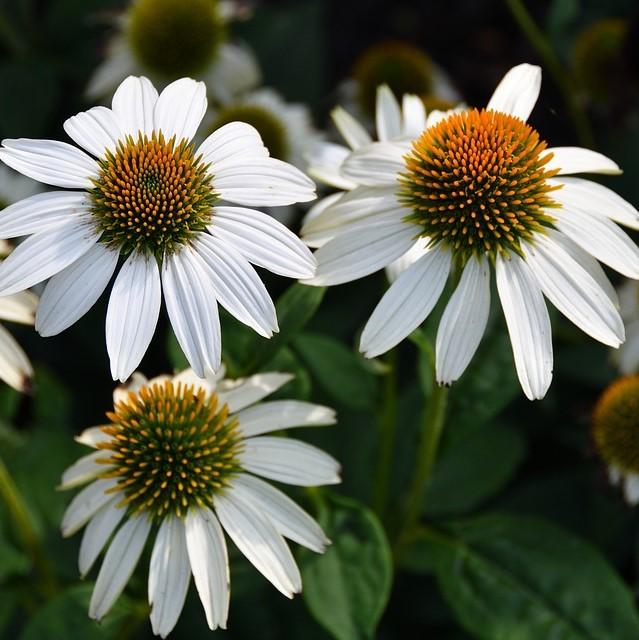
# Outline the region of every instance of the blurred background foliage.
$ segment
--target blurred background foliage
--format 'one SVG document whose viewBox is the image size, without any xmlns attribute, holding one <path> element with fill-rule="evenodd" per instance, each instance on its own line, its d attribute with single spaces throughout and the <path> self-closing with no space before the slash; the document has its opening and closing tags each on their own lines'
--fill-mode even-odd
<svg viewBox="0 0 639 640">
<path fill-rule="evenodd" d="M 638 517 L 607 484 L 604 467 L 594 455 L 589 432 L 591 409 L 602 389 L 615 378 L 608 350 L 586 338 L 560 317 L 553 317 L 556 359 L 554 383 L 544 401 L 529 403 L 519 390 L 503 321 L 497 317 L 470 369 L 452 389 L 442 447 L 426 497 L 423 525 L 400 547 L 390 548 L 397 532 L 396 509 L 409 481 L 417 434 L 430 393 L 427 355 L 410 341 L 401 345 L 395 355 L 397 379 L 389 382 L 389 362 L 366 362 L 355 351 L 356 338 L 384 286 L 382 274 L 326 291 L 296 286 L 262 273 L 278 302 L 281 336 L 269 344 L 225 316 L 222 331 L 226 360 L 234 375 L 270 368 L 292 371 L 297 377 L 281 394 L 325 403 L 338 409 L 338 426 L 303 434 L 342 461 L 344 482 L 338 493 L 296 495 L 318 517 L 335 543 L 323 558 L 295 552 L 303 568 L 305 594 L 291 603 L 280 596 L 237 555 L 233 557 L 230 631 L 216 633 L 235 638 L 436 638 L 637 640 L 639 627 L 634 601 L 638 584 Z M 15 330 L 37 368 L 33 396 L 21 397 L 4 386 L 0 389 L 0 449 L 25 499 L 45 553 L 35 568 L 27 553 L 29 542 L 16 537 L 4 507 L 0 507 L 0 638 L 59 640 L 150 637 L 145 600 L 145 570 L 136 576 L 112 613 L 98 627 L 85 616 L 91 585 L 77 580 L 76 559 L 79 537 L 62 541 L 57 527 L 68 496 L 54 490 L 64 467 L 82 452 L 71 437 L 87 426 L 100 423 L 112 400 L 103 329 L 105 299 L 58 338 L 40 339 L 29 327 Z M 356 60 L 369 46 L 392 39 L 422 47 L 453 80 L 467 103 L 482 106 L 505 71 L 519 62 L 543 63 L 539 50 L 525 38 L 505 1 L 293 0 L 255 3 L 252 18 L 233 25 L 233 33 L 256 51 L 266 84 L 279 90 L 288 100 L 309 103 L 318 126 L 327 125 L 327 113 L 340 99 L 339 85 L 351 75 Z M 639 204 L 639 9 L 635 0 L 551 0 L 528 5 L 565 74 L 575 101 L 587 117 L 588 128 L 579 130 L 559 86 L 545 67 L 542 95 L 530 121 L 554 145 L 576 145 L 591 137 L 593 146 L 616 160 L 626 173 L 606 182 L 634 204 Z M 82 97 L 89 76 L 100 60 L 121 0 L 1 0 L 0 5 L 0 137 L 63 137 L 64 118 L 91 105 Z M 164 317 L 141 370 L 153 376 L 184 363 Z M 197 600 L 191 596 L 172 637 L 194 640 L 210 636 Z M 378 477 L 379 421 L 393 420 L 397 438 L 389 479 Z M 438 314 L 433 314 L 420 335 L 433 337 Z M 388 406 L 388 389 L 397 383 L 397 406 Z M 378 519 L 371 510 L 386 502 Z"/>
</svg>

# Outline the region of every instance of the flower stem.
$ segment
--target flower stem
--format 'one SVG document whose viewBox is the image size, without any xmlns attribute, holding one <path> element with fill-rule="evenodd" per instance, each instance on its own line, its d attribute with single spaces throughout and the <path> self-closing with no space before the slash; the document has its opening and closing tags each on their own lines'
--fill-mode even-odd
<svg viewBox="0 0 639 640">
<path fill-rule="evenodd" d="M 382 405 L 380 417 L 380 427 L 377 472 L 375 478 L 373 501 L 373 508 L 382 519 L 388 504 L 394 448 L 395 444 L 397 403 L 397 378 L 396 367 L 397 357 L 396 350 L 391 350 L 387 357 L 388 372 L 384 381 Z"/>
<path fill-rule="evenodd" d="M 18 540 L 31 558 L 34 566 L 40 574 L 42 595 L 48 598 L 54 595 L 57 589 L 51 566 L 43 550 L 40 539 L 26 505 L 2 458 L 0 458 L 0 497 L 5 503 Z"/>
<path fill-rule="evenodd" d="M 578 99 L 576 90 L 572 81 L 567 73 L 550 43 L 533 19 L 522 0 L 504 0 L 513 17 L 528 40 L 534 48 L 553 77 L 560 91 L 572 118 L 580 143 L 584 146 L 589 147 L 593 146 L 593 135 L 587 116 Z"/>
</svg>

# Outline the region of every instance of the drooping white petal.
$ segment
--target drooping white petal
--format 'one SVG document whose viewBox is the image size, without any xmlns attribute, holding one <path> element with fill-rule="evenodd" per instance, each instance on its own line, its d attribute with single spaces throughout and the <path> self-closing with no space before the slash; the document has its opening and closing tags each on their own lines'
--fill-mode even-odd
<svg viewBox="0 0 639 640">
<path fill-rule="evenodd" d="M 497 286 L 509 333 L 517 372 L 524 393 L 531 400 L 543 398 L 552 380 L 553 355 L 550 319 L 540 288 L 523 260 L 516 255 L 511 255 L 510 260 L 505 260 L 499 253 L 496 263 L 496 276 Z"/>
<path fill-rule="evenodd" d="M 580 173 L 596 173 L 614 175 L 622 173 L 619 166 L 612 160 L 602 154 L 588 149 L 577 147 L 554 147 L 546 149 L 548 153 L 552 153 L 553 157 L 545 164 L 545 170 L 559 170 L 558 175 L 562 175 Z"/>
<path fill-rule="evenodd" d="M 227 403 L 231 412 L 235 412 L 257 402 L 267 396 L 274 392 L 288 382 L 293 379 L 293 375 L 286 373 L 271 372 L 269 373 L 257 374 L 244 379 L 224 381 L 218 388 L 218 393 L 220 404 Z"/>
<path fill-rule="evenodd" d="M 145 515 L 131 517 L 117 532 L 108 549 L 98 575 L 89 606 L 89 616 L 94 619 L 99 620 L 106 615 L 125 587 L 136 566 L 145 544 L 152 524 L 151 520 Z"/>
<path fill-rule="evenodd" d="M 370 144 L 372 139 L 364 127 L 344 109 L 338 106 L 331 111 L 331 116 L 336 127 L 348 145 L 353 149 Z"/>
<path fill-rule="evenodd" d="M 439 324 L 436 342 L 436 374 L 438 383 L 447 385 L 455 381 L 462 375 L 475 353 L 484 333 L 490 310 L 490 268 L 487 259 L 483 256 L 479 259 L 471 258 L 466 264 L 459 283 L 446 307 Z"/>
<path fill-rule="evenodd" d="M 595 280 L 553 239 L 556 233 L 549 229 L 546 235 L 535 235 L 535 245 L 522 244 L 525 259 L 546 297 L 569 319 L 586 333 L 607 345 L 617 347 L 624 339 L 624 330 L 623 323 L 615 306 Z"/>
<path fill-rule="evenodd" d="M 93 188 L 92 178 L 98 177 L 99 167 L 96 161 L 78 148 L 66 143 L 52 140 L 23 139 L 6 139 L 2 141 L 3 146 L 0 150 L 0 159 L 7 165 L 26 176 L 49 185 L 67 188 Z"/>
<path fill-rule="evenodd" d="M 206 84 L 211 94 L 220 104 L 226 104 L 232 101 L 233 97 L 241 94 L 259 85 L 261 81 L 261 71 L 255 55 L 251 48 L 245 45 L 227 41 L 220 44 L 215 60 L 210 66 L 210 70 L 206 74 Z M 230 5 L 221 4 L 220 8 Z"/>
<path fill-rule="evenodd" d="M 555 219 L 554 226 L 564 233 L 591 255 L 620 273 L 631 278 L 639 278 L 639 250 L 631 238 L 612 221 L 604 217 L 593 215 L 584 210 L 567 206 L 560 209 L 553 209 L 550 213 Z"/>
<path fill-rule="evenodd" d="M 118 121 L 123 134 L 132 136 L 135 140 L 140 133 L 149 136 L 154 132 L 154 108 L 159 95 L 152 83 L 145 77 L 139 77 L 129 76 L 120 84 L 113 97 L 112 104 L 112 109 Z"/>
<path fill-rule="evenodd" d="M 208 625 L 211 630 L 218 628 L 226 628 L 230 595 L 230 579 L 226 543 L 221 527 L 215 514 L 207 508 L 190 509 L 185 520 L 187 550 L 196 587 L 205 612 Z"/>
<path fill-rule="evenodd" d="M 109 43 L 104 58 L 94 71 L 87 84 L 86 93 L 87 97 L 97 99 L 110 95 L 122 79 L 135 72 L 137 66 L 127 38 L 121 33 L 113 37 Z"/>
<path fill-rule="evenodd" d="M 113 498 L 113 493 L 106 493 L 117 484 L 117 480 L 113 479 L 99 479 L 90 484 L 73 497 L 63 516 L 61 526 L 62 536 L 67 537 L 72 535 L 85 525 L 94 514 L 109 502 Z"/>
<path fill-rule="evenodd" d="M 144 355 L 153 336 L 158 320 L 161 302 L 161 290 L 159 269 L 155 257 L 150 257 L 134 252 L 129 257 L 121 268 L 113 287 L 109 301 L 106 319 L 106 340 L 113 380 L 125 381 L 136 368 Z"/>
<path fill-rule="evenodd" d="M 626 330 L 627 338 L 623 345 L 617 351 L 613 353 L 613 358 L 620 372 L 624 375 L 629 375 L 635 373 L 639 370 L 639 321 L 635 320 L 626 324 Z"/>
<path fill-rule="evenodd" d="M 101 426 L 93 426 L 95 427 L 90 427 L 82 431 L 79 435 L 75 436 L 74 440 L 80 444 L 94 448 L 96 448 L 99 443 L 109 441 L 111 437 L 105 434 Z"/>
<path fill-rule="evenodd" d="M 352 281 L 371 274 L 385 267 L 408 251 L 415 240 L 415 226 L 401 221 L 381 224 L 373 228 L 350 231 L 337 236 L 322 246 L 315 254 L 318 265 L 315 276 L 304 283 L 319 286 L 334 285 Z"/>
<path fill-rule="evenodd" d="M 230 244 L 250 262 L 283 276 L 298 278 L 310 277 L 315 273 L 316 261 L 312 254 L 296 235 L 272 217 L 257 210 L 234 207 L 219 206 L 215 208 L 212 224 L 208 227 L 211 234 Z"/>
<path fill-rule="evenodd" d="M 104 460 L 108 459 L 108 455 L 103 451 L 99 450 L 84 456 L 78 459 L 69 467 L 63 472 L 60 485 L 58 489 L 63 490 L 67 490 L 84 484 L 94 479 L 99 475 L 106 470 L 108 465 L 97 461 L 101 459 Z"/>
<path fill-rule="evenodd" d="M 427 118 L 426 117 L 426 111 L 422 100 L 419 96 L 408 94 L 404 94 L 402 102 L 403 122 L 402 131 L 402 135 L 408 138 L 414 139 L 421 135 L 426 127 Z"/>
<path fill-rule="evenodd" d="M 223 200 L 246 206 L 276 206 L 287 205 L 314 200 L 316 196 L 314 183 L 298 169 L 288 163 L 269 157 L 249 157 L 226 162 L 220 167 L 212 166 L 208 169 L 214 177 L 215 190 Z"/>
<path fill-rule="evenodd" d="M 541 89 L 541 68 L 535 65 L 521 64 L 514 67 L 507 72 L 495 90 L 488 104 L 486 109 L 498 111 L 512 115 L 526 121 L 536 104 Z"/>
<path fill-rule="evenodd" d="M 0 319 L 29 325 L 33 325 L 38 304 L 38 297 L 30 291 L 23 291 L 18 293 L 0 298 Z"/>
<path fill-rule="evenodd" d="M 337 144 L 326 142 L 322 140 L 313 145 L 306 154 L 306 159 L 308 163 L 307 173 L 313 178 L 325 184 L 340 189 L 349 190 L 355 187 L 356 183 L 344 177 L 341 173 L 341 165 L 348 156 L 350 152 L 348 148 Z"/>
<path fill-rule="evenodd" d="M 234 494 L 238 494 L 247 502 L 251 503 L 255 509 L 259 510 L 269 518 L 279 534 L 321 554 L 329 543 L 321 528 L 314 519 L 285 494 L 271 485 L 256 477 L 246 474 L 241 474 L 234 477 L 232 481 L 232 487 Z"/>
<path fill-rule="evenodd" d="M 563 177 L 559 179 L 550 179 L 549 183 L 555 185 L 561 185 L 560 189 L 553 191 L 551 195 L 552 199 L 567 207 L 574 207 L 594 215 L 607 218 L 634 229 L 639 229 L 639 211 L 628 202 L 610 189 L 592 181 L 574 177 Z"/>
<path fill-rule="evenodd" d="M 126 507 L 117 506 L 121 500 L 121 496 L 114 497 L 92 517 L 84 531 L 80 547 L 78 561 L 78 565 L 81 576 L 84 577 L 90 570 L 98 556 L 126 513 Z"/>
<path fill-rule="evenodd" d="M 300 231 L 300 236 L 307 246 L 314 248 L 320 247 L 334 237 L 334 233 L 321 231 L 317 233 L 306 231 L 306 225 L 311 224 L 315 219 L 323 214 L 327 210 L 333 206 L 344 196 L 344 192 L 338 192 L 318 200 L 307 212 L 302 221 L 302 228 Z"/>
<path fill-rule="evenodd" d="M 84 221 L 71 221 L 61 226 L 32 235 L 15 248 L 12 252 L 0 265 L 0 295 L 8 295 L 27 289 L 57 273 L 82 256 L 98 242 L 99 233 Z"/>
<path fill-rule="evenodd" d="M 194 249 L 201 260 L 208 277 L 211 281 L 218 302 L 240 321 L 251 327 L 262 336 L 269 338 L 278 331 L 278 327 L 275 307 L 264 285 L 252 266 L 248 262 L 231 244 L 203 232 L 194 243 Z"/>
<path fill-rule="evenodd" d="M 215 290 L 208 275 L 198 259 L 194 247 L 184 246 L 181 250 L 165 257 L 162 269 L 162 282 L 166 307 L 174 332 L 182 350 L 197 376 L 203 377 L 219 368 L 221 360 L 221 335 Z"/>
<path fill-rule="evenodd" d="M 281 593 L 290 598 L 301 590 L 301 577 L 290 550 L 281 536 L 268 519 L 239 497 L 229 491 L 225 494 L 220 494 L 215 497 L 215 510 L 224 529 L 238 548 L 264 577 L 268 579 Z"/>
<path fill-rule="evenodd" d="M 306 426 L 317 426 L 334 424 L 336 419 L 334 410 L 325 406 L 294 400 L 278 400 L 263 403 L 243 409 L 236 414 L 241 432 L 244 437 L 250 437 L 281 429 Z"/>
<path fill-rule="evenodd" d="M 167 140 L 175 136 L 177 143 L 183 140 L 192 141 L 207 109 L 206 87 L 203 82 L 198 82 L 190 78 L 182 78 L 169 84 L 160 94 L 155 104 L 153 117 L 155 129 L 161 131 Z"/>
<path fill-rule="evenodd" d="M 358 148 L 349 155 L 342 165 L 342 172 L 345 177 L 361 185 L 376 186 L 393 185 L 399 187 L 398 177 L 400 173 L 406 169 L 403 157 L 407 153 L 408 148 L 397 143 L 391 142 L 379 142 Z"/>
<path fill-rule="evenodd" d="M 419 237 L 414 243 L 407 252 L 391 263 L 385 269 L 388 280 L 392 283 L 398 278 L 400 274 L 430 250 L 429 243 L 429 239 L 424 237 Z"/>
<path fill-rule="evenodd" d="M 90 204 L 87 194 L 83 192 L 56 191 L 52 192 L 39 193 L 19 201 L 5 208 L 0 216 L 0 239 L 15 238 L 48 230 L 76 220 L 83 216 L 88 217 Z"/>
<path fill-rule="evenodd" d="M 54 336 L 73 324 L 93 306 L 108 284 L 116 268 L 119 256 L 118 252 L 98 242 L 82 256 L 50 279 L 40 299 L 35 321 L 35 329 L 43 336 Z"/>
<path fill-rule="evenodd" d="M 636 505 L 639 501 L 639 474 L 631 473 L 627 473 L 623 479 L 623 485 L 625 500 L 631 505 Z"/>
<path fill-rule="evenodd" d="M 148 590 L 148 600 L 151 607 L 150 617 L 153 633 L 164 638 L 171 632 L 177 622 L 185 602 L 191 575 L 189 560 L 187 552 L 184 521 L 175 516 L 171 515 L 164 518 L 161 524 L 154 544 L 149 567 Z"/>
<path fill-rule="evenodd" d="M 301 486 L 314 486 L 340 483 L 340 465 L 334 458 L 318 448 L 303 442 L 287 438 L 268 436 L 259 436 L 245 440 L 239 456 L 243 468 L 255 474 L 285 483 Z"/>
<path fill-rule="evenodd" d="M 217 171 L 217 165 L 229 161 L 237 162 L 243 158 L 264 157 L 268 156 L 268 151 L 264 146 L 259 133 L 253 126 L 243 122 L 232 122 L 224 125 L 209 135 L 197 150 L 196 156 L 202 155 L 203 162 L 212 165 L 210 170 L 215 175 Z"/>
<path fill-rule="evenodd" d="M 0 324 L 0 379 L 18 391 L 23 392 L 28 390 L 30 386 L 30 381 L 33 374 L 33 370 L 28 358 L 13 336 Z"/>
<path fill-rule="evenodd" d="M 118 141 L 124 137 L 117 118 L 112 110 L 102 106 L 96 106 L 87 111 L 78 113 L 65 121 L 63 126 L 65 131 L 74 142 L 93 155 L 99 158 L 103 157 L 106 151 L 115 151 Z"/>
<path fill-rule="evenodd" d="M 360 340 L 360 349 L 368 359 L 382 354 L 399 343 L 422 323 L 435 306 L 443 290 L 449 273 L 451 262 L 451 255 L 449 251 L 437 248 L 430 251 L 405 270 L 390 287 L 380 301 L 366 324 Z"/>
<path fill-rule="evenodd" d="M 376 128 L 379 141 L 384 141 L 396 138 L 402 135 L 402 114 L 398 102 L 390 88 L 386 85 L 382 85 L 377 88 L 376 101 Z"/>
</svg>

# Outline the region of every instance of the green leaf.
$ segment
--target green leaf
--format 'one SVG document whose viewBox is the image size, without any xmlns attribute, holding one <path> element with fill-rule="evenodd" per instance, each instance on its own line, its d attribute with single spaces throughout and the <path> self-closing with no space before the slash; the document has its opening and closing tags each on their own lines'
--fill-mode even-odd
<svg viewBox="0 0 639 640">
<path fill-rule="evenodd" d="M 294 398 L 302 400 L 310 400 L 312 389 L 312 383 L 309 374 L 304 367 L 295 353 L 289 347 L 284 347 L 266 364 L 265 369 L 271 371 L 279 371 L 289 373 L 294 375 L 293 379 L 275 392 L 269 396 L 269 400 Z"/>
<path fill-rule="evenodd" d="M 425 498 L 426 502 L 425 515 L 432 517 L 459 515 L 470 511 L 495 494 L 506 485 L 513 476 L 523 459 L 526 451 L 526 441 L 521 431 L 501 425 L 486 425 L 482 429 L 471 433 L 463 439 L 454 442 L 442 451 L 441 456 L 436 463 L 431 481 Z"/>
<path fill-rule="evenodd" d="M 26 575 L 30 568 L 30 561 L 25 555 L 2 536 L 2 532 L 0 530 L 0 583 L 10 577 L 18 575 Z"/>
<path fill-rule="evenodd" d="M 308 332 L 303 332 L 293 342 L 295 348 L 306 364 L 309 370 L 320 386 L 337 402 L 353 409 L 366 409 L 375 405 L 377 393 L 377 380 L 363 360 L 337 340 L 331 337 Z"/>
<path fill-rule="evenodd" d="M 320 523 L 332 543 L 323 555 L 304 553 L 301 562 L 304 588 L 303 593 L 305 601 L 312 615 L 336 640 L 353 640 L 361 638 L 372 638 L 389 596 L 393 575 L 391 553 L 382 526 L 372 512 L 353 500 L 335 496 L 330 499 L 330 506 L 320 516 Z"/>
<path fill-rule="evenodd" d="M 476 637 L 485 640 L 600 640 L 606 638 L 617 640 L 636 640 L 639 636 L 639 622 L 632 595 L 600 553 L 588 543 L 541 519 L 500 514 L 492 514 L 450 524 L 442 531 L 428 529 L 425 533 L 435 562 L 438 581 L 445 598 L 461 624 Z"/>
<path fill-rule="evenodd" d="M 107 616 L 99 623 L 89 618 L 87 613 L 93 585 L 89 584 L 82 584 L 68 589 L 49 602 L 33 616 L 20 636 L 20 640 L 83 640 L 109 640 L 121 637 L 120 633 L 126 622 L 133 615 L 134 610 L 129 600 L 124 596 L 120 596 Z"/>
</svg>

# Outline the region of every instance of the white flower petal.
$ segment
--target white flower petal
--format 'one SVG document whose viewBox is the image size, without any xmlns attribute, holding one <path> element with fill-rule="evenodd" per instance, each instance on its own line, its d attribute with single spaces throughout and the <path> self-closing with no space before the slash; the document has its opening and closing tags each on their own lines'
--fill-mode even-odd
<svg viewBox="0 0 639 640">
<path fill-rule="evenodd" d="M 108 503 L 112 498 L 114 494 L 106 492 L 116 486 L 118 480 L 112 479 L 101 479 L 95 481 L 83 489 L 72 499 L 63 516 L 61 526 L 62 536 L 67 537 L 72 535 L 85 525 L 94 514 Z"/>
<path fill-rule="evenodd" d="M 490 311 L 490 267 L 487 259 L 482 255 L 481 259 L 472 258 L 467 262 L 458 285 L 448 302 L 439 324 L 436 342 L 436 373 L 438 383 L 447 385 L 458 379 L 464 372 L 475 353 L 483 336 Z"/>
<path fill-rule="evenodd" d="M 385 267 L 406 253 L 414 243 L 416 228 L 412 224 L 399 221 L 384 224 L 368 229 L 350 231 L 337 236 L 322 246 L 315 254 L 318 266 L 314 277 L 303 282 L 318 286 L 334 285 L 352 281 L 371 274 Z"/>
<path fill-rule="evenodd" d="M 185 519 L 186 539 L 191 568 L 197 590 L 205 612 L 208 625 L 211 630 L 218 628 L 226 628 L 230 596 L 230 579 L 226 544 L 222 530 L 216 516 L 208 508 L 196 508 L 189 511 Z"/>
<path fill-rule="evenodd" d="M 171 515 L 164 518 L 159 528 L 152 552 L 149 569 L 148 586 L 148 599 L 151 606 L 150 619 L 154 634 L 164 638 L 173 630 L 183 608 L 187 593 L 191 574 L 186 542 L 184 522 L 180 518 Z"/>
<path fill-rule="evenodd" d="M 268 436 L 260 436 L 245 440 L 239 456 L 241 464 L 246 470 L 270 479 L 298 486 L 314 486 L 340 483 L 340 465 L 334 458 L 318 448 L 303 442 L 287 438 Z"/>
<path fill-rule="evenodd" d="M 282 593 L 289 598 L 301 591 L 301 577 L 290 550 L 281 536 L 269 520 L 253 507 L 239 498 L 230 489 L 224 494 L 220 494 L 215 497 L 215 509 L 223 527 L 238 548 L 255 567 L 263 575 Z"/>
<path fill-rule="evenodd" d="M 101 426 L 93 426 L 95 427 L 90 427 L 82 431 L 79 435 L 75 436 L 74 440 L 80 444 L 94 448 L 97 448 L 99 443 L 110 441 L 110 436 L 105 434 Z"/>
<path fill-rule="evenodd" d="M 83 220 L 69 222 L 61 226 L 32 235 L 15 248 L 12 252 L 0 265 L 0 295 L 7 295 L 27 289 L 57 273 L 82 256 L 98 242 L 99 234 Z"/>
<path fill-rule="evenodd" d="M 89 607 L 89 617 L 99 620 L 106 615 L 125 587 L 136 566 L 145 545 L 152 523 L 153 522 L 144 515 L 132 517 L 120 528 L 111 543 L 101 566 L 92 595 Z"/>
<path fill-rule="evenodd" d="M 398 102 L 390 88 L 386 85 L 382 85 L 377 88 L 376 101 L 376 128 L 379 141 L 384 141 L 402 136 L 402 114 Z"/>
<path fill-rule="evenodd" d="M 63 126 L 65 131 L 74 142 L 93 155 L 99 158 L 103 157 L 106 151 L 115 152 L 118 141 L 124 137 L 117 118 L 112 110 L 102 106 L 96 106 L 87 111 L 78 113 L 65 121 Z"/>
<path fill-rule="evenodd" d="M 99 166 L 96 161 L 78 148 L 66 143 L 52 140 L 6 139 L 2 141 L 3 146 L 0 150 L 0 159 L 7 165 L 26 176 L 49 185 L 67 188 L 84 188 L 89 189 L 93 188 L 92 178 L 97 177 L 99 170 Z"/>
<path fill-rule="evenodd" d="M 129 76 L 120 84 L 113 97 L 112 104 L 112 109 L 118 121 L 123 134 L 132 136 L 135 140 L 140 133 L 151 136 L 154 129 L 154 110 L 158 94 L 152 83 L 145 77 L 139 77 Z"/>
<path fill-rule="evenodd" d="M 129 257 L 120 270 L 113 287 L 109 301 L 106 319 L 106 334 L 107 350 L 110 358 L 111 372 L 114 380 L 124 381 L 133 373 L 144 355 L 153 336 L 158 320 L 161 302 L 161 290 L 159 269 L 155 258 L 142 255 L 134 251 Z"/>
<path fill-rule="evenodd" d="M 198 82 L 190 78 L 182 78 L 169 84 L 160 94 L 154 108 L 154 129 L 162 132 L 167 140 L 175 136 L 177 144 L 183 140 L 191 141 L 195 135 L 207 108 L 206 87 L 203 82 Z"/>
<path fill-rule="evenodd" d="M 214 175 L 217 171 L 217 163 L 236 162 L 243 158 L 268 157 L 268 151 L 264 146 L 259 133 L 253 126 L 243 122 L 231 122 L 221 127 L 208 136 L 196 152 L 196 156 L 202 155 L 203 162 L 212 165 L 211 170 Z"/>
<path fill-rule="evenodd" d="M 241 94 L 259 85 L 261 81 L 261 72 L 254 53 L 248 46 L 240 45 L 228 41 L 221 44 L 209 71 L 206 75 L 206 84 L 211 94 L 218 102 L 225 104 L 231 101 L 234 96 Z"/>
<path fill-rule="evenodd" d="M 201 261 L 204 269 L 211 281 L 218 302 L 240 321 L 251 327 L 262 336 L 269 338 L 278 331 L 278 327 L 275 307 L 264 285 L 252 266 L 232 245 L 203 232 L 194 243 L 194 249 Z"/>
<path fill-rule="evenodd" d="M 244 379 L 232 381 L 226 381 L 218 387 L 218 393 L 220 404 L 228 404 L 231 413 L 233 413 L 255 403 L 274 392 L 293 379 L 293 375 L 286 373 L 271 372 L 269 373 L 257 374 Z"/>
<path fill-rule="evenodd" d="M 341 107 L 336 107 L 331 112 L 331 116 L 336 127 L 348 145 L 353 149 L 370 144 L 373 140 L 366 130 L 357 120 Z"/>
<path fill-rule="evenodd" d="M 524 393 L 531 400 L 543 398 L 552 380 L 553 354 L 550 319 L 540 288 L 523 260 L 516 255 L 511 255 L 510 260 L 505 260 L 499 253 L 496 263 L 496 277 L 498 291 L 509 332 L 517 373 Z"/>
<path fill-rule="evenodd" d="M 547 153 L 552 153 L 553 157 L 545 164 L 545 169 L 549 171 L 559 169 L 558 175 L 562 175 L 578 173 L 595 173 L 615 175 L 622 173 L 619 167 L 614 161 L 599 153 L 588 149 L 577 147 L 553 147 L 547 149 Z"/>
<path fill-rule="evenodd" d="M 390 283 L 394 282 L 399 276 L 406 269 L 429 251 L 429 238 L 420 237 L 414 243 L 407 252 L 391 263 L 386 268 L 386 275 Z"/>
<path fill-rule="evenodd" d="M 35 314 L 39 301 L 37 296 L 30 291 L 23 291 L 18 293 L 0 298 L 0 319 L 30 325 L 34 325 Z"/>
<path fill-rule="evenodd" d="M 317 426 L 334 424 L 336 422 L 335 411 L 331 408 L 306 402 L 294 400 L 279 400 L 262 403 L 243 409 L 236 414 L 243 437 L 251 437 L 265 433 L 287 428 L 307 426 Z"/>
<path fill-rule="evenodd" d="M 361 185 L 378 186 L 391 185 L 399 187 L 398 175 L 406 169 L 404 158 L 408 150 L 405 146 L 390 142 L 379 142 L 358 148 L 349 155 L 342 165 L 342 172 L 345 177 Z"/>
<path fill-rule="evenodd" d="M 510 69 L 505 75 L 495 90 L 486 108 L 505 113 L 518 117 L 526 122 L 537 101 L 541 86 L 541 67 L 528 64 L 520 64 Z"/>
<path fill-rule="evenodd" d="M 219 206 L 215 208 L 212 222 L 209 228 L 211 234 L 229 243 L 250 262 L 283 276 L 298 278 L 310 277 L 315 273 L 316 261 L 312 254 L 296 235 L 272 217 L 257 210 L 234 207 Z"/>
<path fill-rule="evenodd" d="M 176 337 L 184 354 L 197 375 L 203 377 L 219 368 L 221 360 L 221 333 L 215 291 L 208 275 L 199 261 L 194 248 L 185 245 L 181 250 L 165 257 L 162 269 L 162 282 L 166 307 Z"/>
<path fill-rule="evenodd" d="M 614 360 L 618 367 L 621 374 L 628 375 L 639 372 L 639 321 L 635 320 L 626 324 L 626 330 L 627 338 L 623 345 L 620 346 L 619 350 L 613 353 Z"/>
<path fill-rule="evenodd" d="M 421 135 L 425 129 L 427 120 L 425 107 L 422 100 L 419 96 L 408 94 L 404 94 L 402 102 L 403 122 L 402 135 L 408 138 L 414 139 Z"/>
<path fill-rule="evenodd" d="M 27 391 L 30 386 L 30 381 L 33 374 L 33 370 L 27 356 L 12 335 L 0 324 L 0 379 L 18 391 L 23 392 Z"/>
<path fill-rule="evenodd" d="M 349 190 L 355 187 L 356 183 L 344 177 L 341 173 L 341 165 L 348 156 L 351 151 L 344 146 L 323 141 L 319 141 L 310 148 L 306 155 L 308 166 L 307 172 L 313 178 L 325 184 L 340 189 Z"/>
<path fill-rule="evenodd" d="M 215 190 L 223 200 L 246 206 L 276 206 L 287 205 L 314 200 L 316 196 L 314 183 L 298 169 L 288 163 L 269 157 L 247 157 L 224 163 L 221 167 L 211 166 L 209 170 L 213 176 L 213 182 Z"/>
<path fill-rule="evenodd" d="M 629 473 L 624 476 L 623 481 L 624 495 L 627 502 L 632 505 L 639 503 L 639 474 Z"/>
<path fill-rule="evenodd" d="M 121 500 L 121 496 L 114 497 L 92 517 L 84 531 L 80 547 L 78 561 L 78 565 L 81 576 L 84 577 L 89 572 L 95 561 L 127 511 L 126 507 L 118 507 L 117 505 Z"/>
<path fill-rule="evenodd" d="M 69 467 L 63 472 L 60 484 L 57 489 L 66 490 L 79 486 L 93 480 L 107 469 L 107 464 L 96 462 L 100 459 L 104 460 L 108 458 L 108 454 L 101 450 L 98 450 L 82 457 L 78 459 Z"/>
<path fill-rule="evenodd" d="M 535 235 L 535 246 L 522 244 L 525 259 L 546 297 L 569 319 L 586 333 L 605 344 L 616 348 L 624 339 L 624 330 L 623 323 L 615 306 L 595 280 L 553 239 L 556 233 L 549 229 L 546 235 Z"/>
<path fill-rule="evenodd" d="M 332 230 L 326 232 L 322 231 L 316 233 L 311 231 L 306 233 L 305 227 L 311 223 L 318 217 L 338 202 L 344 196 L 344 192 L 337 192 L 318 200 L 307 212 L 302 221 L 302 228 L 300 232 L 301 239 L 309 246 L 313 248 L 320 247 L 335 236 Z"/>
<path fill-rule="evenodd" d="M 88 82 L 86 93 L 87 97 L 97 99 L 113 93 L 122 79 L 135 72 L 137 65 L 129 45 L 128 40 L 122 33 L 113 37 L 109 43 L 104 58 L 94 71 Z"/>
<path fill-rule="evenodd" d="M 119 253 L 98 242 L 80 258 L 52 277 L 47 284 L 40 300 L 36 315 L 35 328 L 43 336 L 53 336 L 72 325 L 92 307 L 101 295 L 112 277 L 118 262 Z"/>
<path fill-rule="evenodd" d="M 444 249 L 432 249 L 404 271 L 390 287 L 380 301 L 366 324 L 360 339 L 360 349 L 368 359 L 382 354 L 399 343 L 422 323 L 435 306 L 443 290 L 449 273 L 451 262 L 451 253 Z"/>
<path fill-rule="evenodd" d="M 235 495 L 240 495 L 244 501 L 251 503 L 253 507 L 267 516 L 281 535 L 321 554 L 329 542 L 318 523 L 285 494 L 271 485 L 253 476 L 246 474 L 241 474 L 234 477 L 231 484 Z"/>
<path fill-rule="evenodd" d="M 54 191 L 37 194 L 19 201 L 5 208 L 0 216 L 0 239 L 13 238 L 32 234 L 51 229 L 76 220 L 83 216 L 88 218 L 90 205 L 87 194 L 83 192 Z"/>
</svg>

